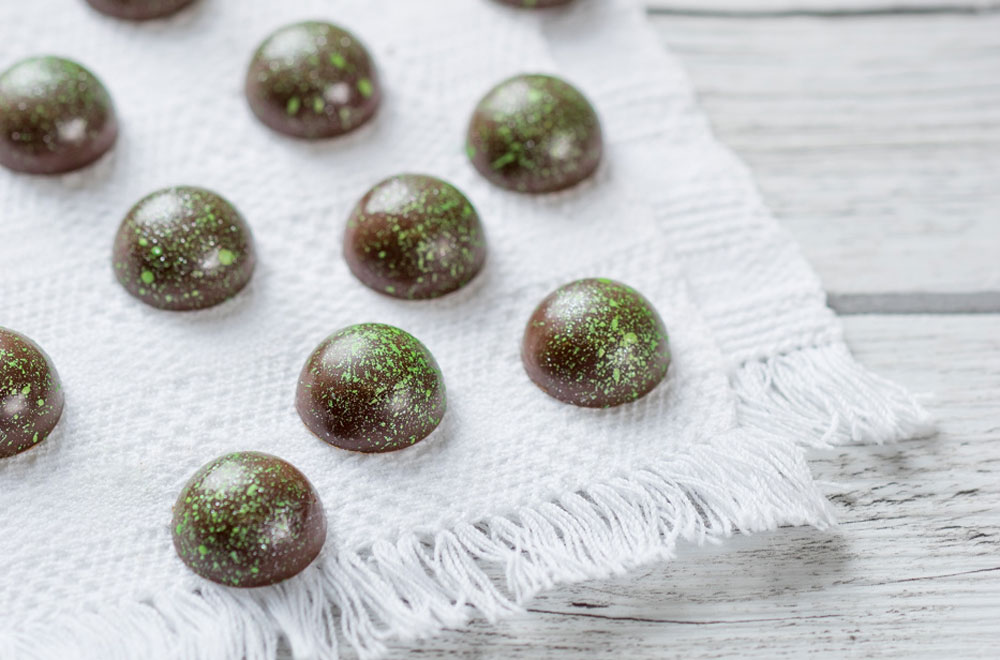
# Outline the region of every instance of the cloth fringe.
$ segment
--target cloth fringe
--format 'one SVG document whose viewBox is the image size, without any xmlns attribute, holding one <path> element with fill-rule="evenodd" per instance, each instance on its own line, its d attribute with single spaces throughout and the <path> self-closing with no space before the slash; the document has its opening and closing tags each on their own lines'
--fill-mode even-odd
<svg viewBox="0 0 1000 660">
<path fill-rule="evenodd" d="M 739 416 L 742 424 L 788 438 L 805 447 L 826 448 L 848 444 L 879 444 L 930 435 L 935 431 L 929 414 L 905 389 L 873 373 L 856 362 L 845 344 L 839 342 L 828 345 L 808 348 L 762 360 L 755 360 L 742 364 L 730 377 L 739 399 Z"/>
<path fill-rule="evenodd" d="M 296 658 L 338 658 L 340 644 L 346 642 L 363 658 L 379 657 L 390 641 L 426 638 L 445 628 L 462 626 L 474 612 L 493 621 L 517 611 L 532 596 L 555 585 L 605 577 L 645 564 L 672 558 L 678 542 L 715 542 L 736 533 L 760 532 L 788 524 L 825 528 L 835 524 L 831 506 L 818 490 L 800 450 L 789 439 L 806 446 L 829 446 L 850 442 L 885 442 L 929 432 L 928 415 L 905 391 L 859 366 L 840 343 L 744 364 L 731 377 L 739 399 L 740 427 L 649 468 L 542 503 L 473 523 L 463 522 L 435 534 L 407 534 L 392 543 L 383 540 L 359 552 L 328 553 L 300 576 L 270 588 L 242 591 L 205 583 L 194 593 L 162 594 L 142 602 L 25 625 L 16 633 L 0 636 L 0 658 L 47 660 L 54 658 L 117 660 L 171 657 L 187 660 L 274 659 L 283 638 Z"/>
<path fill-rule="evenodd" d="M 272 659 L 284 637 L 295 658 L 337 658 L 339 642 L 348 642 L 363 659 L 380 656 L 389 641 L 425 638 L 445 628 L 463 625 L 474 612 L 492 621 L 515 612 L 532 596 L 555 585 L 616 575 L 641 564 L 672 558 L 678 540 L 704 544 L 735 534 L 770 530 L 781 524 L 809 524 L 823 529 L 835 523 L 829 505 L 816 488 L 799 451 L 784 441 L 753 432 L 735 431 L 657 466 L 538 505 L 475 523 L 461 523 L 434 535 L 407 534 L 394 543 L 380 541 L 364 551 L 324 555 L 320 562 L 296 578 L 270 588 L 240 591 L 205 583 L 196 593 L 166 594 L 132 605 L 56 617 L 54 621 L 25 625 L 15 634 L 0 638 L 0 657 L 27 660 L 74 658 L 113 660 L 171 657 L 187 660 Z"/>
</svg>

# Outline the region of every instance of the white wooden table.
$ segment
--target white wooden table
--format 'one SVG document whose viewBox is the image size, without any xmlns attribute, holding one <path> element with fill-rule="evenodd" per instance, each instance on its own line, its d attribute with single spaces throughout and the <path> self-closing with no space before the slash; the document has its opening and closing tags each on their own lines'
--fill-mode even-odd
<svg viewBox="0 0 1000 660">
<path fill-rule="evenodd" d="M 681 658 L 822 656 L 931 658 L 1000 657 L 1000 1 L 989 0 L 651 0 L 650 16 L 665 44 L 683 59 L 720 136 L 750 164 L 771 207 L 801 243 L 845 318 L 852 347 L 861 362 L 919 392 L 935 393 L 926 403 L 940 421 L 940 436 L 882 448 L 858 448 L 816 455 L 812 463 L 818 478 L 842 484 L 834 501 L 843 525 L 829 534 L 796 528 L 736 540 L 719 549 L 684 548 L 678 560 L 617 579 L 565 588 L 536 598 L 524 615 L 495 626 L 482 621 L 423 643 L 395 646 L 393 658 Z"/>
</svg>

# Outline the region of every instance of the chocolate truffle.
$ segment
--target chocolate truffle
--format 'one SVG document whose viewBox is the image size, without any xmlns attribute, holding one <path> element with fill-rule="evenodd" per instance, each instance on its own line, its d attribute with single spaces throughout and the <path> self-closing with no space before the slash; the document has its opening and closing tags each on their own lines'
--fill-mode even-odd
<svg viewBox="0 0 1000 660">
<path fill-rule="evenodd" d="M 28 450 L 47 438 L 59 420 L 63 409 L 64 397 L 58 375 L 51 361 L 41 348 L 29 339 L 13 331 L 0 327 L 0 459 Z"/>
<path fill-rule="evenodd" d="M 323 22 L 303 22 L 282 28 L 267 38 L 255 53 L 246 76 L 246 94 L 252 110 L 263 123 L 276 131 L 299 138 L 325 138 L 345 134 L 361 126 L 375 114 L 381 96 L 377 73 L 373 61 L 365 47 L 354 35 L 339 27 Z"/>
<path fill-rule="evenodd" d="M 668 338 L 663 322 L 648 300 L 626 285 L 607 279 L 584 279 L 562 286 L 545 298 L 533 313 L 526 328 L 522 345 L 522 359 L 529 377 L 546 393 L 564 402 L 586 407 L 611 407 L 636 400 L 651 391 L 666 375 L 670 361 Z"/>
<path fill-rule="evenodd" d="M 100 81 L 88 70 L 75 62 L 57 57 L 43 56 L 19 61 L 0 76 L 0 164 L 15 171 L 37 174 L 57 174 L 81 168 L 96 160 L 110 149 L 117 137 L 118 125 L 111 97 Z"/>
<path fill-rule="evenodd" d="M 310 356 L 301 373 L 296 396 L 296 407 L 306 426 L 321 439 L 340 448 L 363 452 L 388 452 L 411 446 L 428 436 L 440 423 L 446 409 L 446 392 L 441 371 L 431 353 L 412 335 L 396 327 L 373 322 L 344 328 L 324 340 Z"/>
<path fill-rule="evenodd" d="M 193 0 L 86 0 L 92 7 L 102 13 L 119 18 L 133 20 L 146 20 L 166 16 L 177 11 L 193 2 Z"/>
<path fill-rule="evenodd" d="M 485 235 L 477 213 L 467 198 L 456 187 L 430 176 L 404 173 L 375 185 L 357 204 L 348 222 L 344 240 L 344 255 L 351 270 L 358 279 L 374 290 L 402 299 L 427 299 L 441 296 L 465 286 L 479 272 L 486 258 Z"/>
<path fill-rule="evenodd" d="M 195 573 L 214 582 L 236 587 L 256 587 L 274 584 L 300 573 L 317 557 L 325 541 L 327 527 L 325 514 L 317 492 L 302 473 L 286 461 L 265 453 L 246 451 L 221 456 L 199 469 L 183 488 L 173 509 L 173 542 L 179 557 Z"/>
<path fill-rule="evenodd" d="M 477 106 L 468 129 L 467 152 L 476 169 L 491 182 L 506 189 L 528 193 L 544 193 L 558 191 L 575 185 L 591 175 L 599 165 L 603 149 L 602 132 L 598 116 L 589 101 L 576 89 L 561 79 L 545 75 L 520 75 L 502 82 L 490 91 Z"/>
<path fill-rule="evenodd" d="M 227 201 L 215 193 L 200 188 L 183 186 L 154 192 L 141 200 L 129 211 L 119 228 L 113 248 L 113 266 L 117 278 L 130 294 L 157 308 L 172 310 L 196 310 L 219 304 L 237 294 L 249 281 L 256 263 L 251 232 L 240 213 Z"/>
<path fill-rule="evenodd" d="M 552 7 L 569 4 L 573 0 L 498 0 L 502 3 L 519 7 L 528 8 L 543 8 Z"/>
</svg>

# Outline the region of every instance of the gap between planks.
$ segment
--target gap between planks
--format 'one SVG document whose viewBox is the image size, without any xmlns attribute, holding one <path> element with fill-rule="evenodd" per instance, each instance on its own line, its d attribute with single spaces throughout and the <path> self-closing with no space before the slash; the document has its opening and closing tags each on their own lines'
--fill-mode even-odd
<svg viewBox="0 0 1000 660">
<path fill-rule="evenodd" d="M 905 315 L 928 314 L 944 315 L 965 314 L 1000 314 L 1000 291 L 985 291 L 965 293 L 934 293 L 926 292 L 896 293 L 892 292 L 864 294 L 844 293 L 828 293 L 828 305 L 840 315 L 882 314 L 891 315 Z"/>
<path fill-rule="evenodd" d="M 733 18 L 759 18 L 763 19 L 805 17 L 839 18 L 910 15 L 958 15 L 992 13 L 1000 12 L 1000 2 L 982 2 L 923 4 L 879 4 L 851 6 L 814 6 L 807 3 L 780 3 L 772 7 L 758 5 L 744 8 L 741 3 L 731 4 L 687 5 L 670 2 L 651 2 L 646 5 L 649 14 L 665 16 Z"/>
</svg>

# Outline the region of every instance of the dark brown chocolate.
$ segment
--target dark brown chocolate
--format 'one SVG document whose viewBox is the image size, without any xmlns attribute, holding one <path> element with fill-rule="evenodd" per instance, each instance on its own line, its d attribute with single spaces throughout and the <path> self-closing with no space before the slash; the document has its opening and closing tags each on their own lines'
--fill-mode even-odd
<svg viewBox="0 0 1000 660">
<path fill-rule="evenodd" d="M 467 198 L 455 187 L 439 179 L 427 175 L 403 174 L 388 179 L 376 185 L 359 201 L 348 221 L 344 239 L 344 255 L 351 270 L 357 278 L 374 290 L 401 299 L 426 299 L 438 297 L 461 288 L 477 275 L 486 259 L 486 239 L 478 214 Z"/>
<path fill-rule="evenodd" d="M 173 542 L 180 559 L 196 574 L 215 582 L 234 587 L 256 587 L 274 584 L 300 573 L 317 557 L 326 539 L 327 522 L 319 496 L 306 477 L 296 468 L 280 458 L 260 452 L 246 451 L 221 456 L 198 470 L 183 488 L 173 508 Z"/>
<path fill-rule="evenodd" d="M 93 8 L 107 15 L 128 20 L 147 20 L 167 16 L 192 3 L 195 0 L 86 0 Z"/>
<path fill-rule="evenodd" d="M 46 439 L 59 421 L 64 405 L 64 396 L 58 375 L 50 359 L 38 345 L 19 333 L 0 327 L 0 459 L 8 457 L 33 448 Z"/>
<path fill-rule="evenodd" d="M 308 359 L 300 375 L 296 396 L 296 407 L 307 428 L 324 441 L 341 448 L 361 452 L 388 452 L 411 446 L 428 436 L 440 423 L 446 408 L 446 392 L 442 374 L 433 356 L 415 337 L 398 328 L 378 323 L 366 323 L 348 327 L 335 333 L 322 342 Z"/>
<path fill-rule="evenodd" d="M 98 159 L 112 147 L 118 134 L 118 125 L 111 97 L 101 82 L 89 71 L 73 61 L 51 56 L 29 58 L 16 63 L 0 76 L 0 164 L 12 170 L 35 174 L 57 174 L 81 168 Z"/>
<path fill-rule="evenodd" d="M 324 138 L 338 136 L 356 129 L 373 117 L 379 104 L 381 94 L 378 76 L 373 61 L 365 47 L 354 35 L 339 27 L 327 23 L 310 21 L 284 27 L 269 36 L 254 54 L 246 78 L 246 93 L 251 109 L 262 122 L 276 131 L 299 138 Z"/>
<path fill-rule="evenodd" d="M 142 199 L 130 210 L 118 230 L 113 249 L 113 267 L 118 280 L 130 294 L 157 308 L 172 310 L 196 310 L 216 305 L 236 295 L 250 280 L 255 264 L 255 255 L 251 231 L 238 211 L 227 201 L 215 193 L 200 188 L 183 186 L 158 191 Z"/>
<path fill-rule="evenodd" d="M 548 193 L 574 186 L 593 174 L 600 162 L 603 150 L 602 130 L 598 116 L 589 101 L 576 89 L 561 79 L 545 75 L 519 75 L 497 85 L 479 102 L 468 128 L 467 153 L 478 171 L 491 182 L 506 189 L 528 193 Z"/>
<path fill-rule="evenodd" d="M 559 400 L 583 407 L 610 407 L 633 401 L 647 394 L 663 380 L 671 362 L 666 328 L 653 306 L 635 290 L 623 284 L 608 279 L 584 279 L 562 286 L 544 299 L 531 316 L 525 331 L 522 346 L 522 360 L 529 377 L 545 392 Z"/>
</svg>

